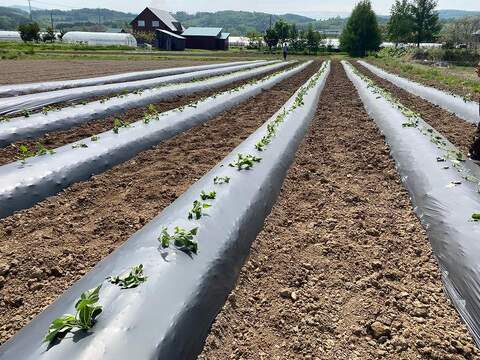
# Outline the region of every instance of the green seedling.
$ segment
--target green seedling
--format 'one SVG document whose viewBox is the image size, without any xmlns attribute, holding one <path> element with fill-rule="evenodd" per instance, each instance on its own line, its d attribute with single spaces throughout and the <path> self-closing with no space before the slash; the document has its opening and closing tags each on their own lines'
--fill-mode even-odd
<svg viewBox="0 0 480 360">
<path fill-rule="evenodd" d="M 94 142 L 99 140 L 99 136 L 93 135 L 95 136 L 92 136 L 90 140 Z"/>
<path fill-rule="evenodd" d="M 45 336 L 44 341 L 50 343 L 59 336 L 75 329 L 86 330 L 92 328 L 95 323 L 95 321 L 102 311 L 102 306 L 97 303 L 99 299 L 99 292 L 102 285 L 100 285 L 95 288 L 82 293 L 80 298 L 75 305 L 76 315 L 66 314 L 52 321 L 48 329 L 47 335 Z"/>
<path fill-rule="evenodd" d="M 150 104 L 147 108 L 147 109 L 144 113 L 143 120 L 145 124 L 148 124 L 153 118 L 158 117 L 159 114 L 156 108 L 153 104 Z"/>
<path fill-rule="evenodd" d="M 118 119 L 117 120 L 115 117 L 114 122 L 113 132 L 118 135 L 120 127 L 121 128 L 126 128 L 130 127 L 130 123 L 127 121 L 125 121 Z"/>
<path fill-rule="evenodd" d="M 35 155 L 35 153 L 30 150 L 27 145 L 21 145 L 18 147 L 18 151 L 17 158 L 23 162 L 21 163 L 25 163 L 26 159 Z"/>
<path fill-rule="evenodd" d="M 190 219 L 190 220 L 194 218 L 197 220 L 198 220 L 202 217 L 203 213 L 203 209 L 207 209 L 207 208 L 211 207 L 211 205 L 206 203 L 202 203 L 201 201 L 195 200 L 193 203 L 192 209 L 189 211 L 188 215 L 188 219 Z"/>
<path fill-rule="evenodd" d="M 47 106 L 43 107 L 41 111 L 43 113 L 41 114 L 47 115 L 48 113 L 48 112 L 57 110 L 59 109 L 54 106 Z"/>
<path fill-rule="evenodd" d="M 220 184 L 229 183 L 230 181 L 230 177 L 226 176 L 216 176 L 214 179 L 214 184 L 218 185 Z"/>
<path fill-rule="evenodd" d="M 24 117 L 28 117 L 26 118 L 30 117 L 31 113 L 31 111 L 29 110 L 23 110 L 21 113 L 21 115 Z"/>
<path fill-rule="evenodd" d="M 37 143 L 37 150 L 35 154 L 37 156 L 42 156 L 48 154 L 54 154 L 55 152 L 56 151 L 47 148 L 42 144 L 41 143 Z"/>
<path fill-rule="evenodd" d="M 10 120 L 7 116 L 0 116 L 0 122 L 4 121 L 7 122 Z"/>
<path fill-rule="evenodd" d="M 141 265 L 133 266 L 130 272 L 117 276 L 112 276 L 106 279 L 111 283 L 118 285 L 123 289 L 127 289 L 134 288 L 138 286 L 147 280 L 147 276 L 144 276 L 143 268 L 143 264 L 139 264 Z"/>
<path fill-rule="evenodd" d="M 214 191 L 207 193 L 206 193 L 203 191 L 202 190 L 200 196 L 203 201 L 204 199 L 204 201 L 209 199 L 212 200 L 216 198 L 216 192 Z"/>
<path fill-rule="evenodd" d="M 257 163 L 261 161 L 261 158 L 248 154 L 238 154 L 238 156 L 237 160 L 229 164 L 230 167 L 235 167 L 239 170 L 247 170 L 254 166 L 256 162 Z"/>
<path fill-rule="evenodd" d="M 187 253 L 192 253 L 197 254 L 198 248 L 198 243 L 192 239 L 196 236 L 199 228 L 195 228 L 188 230 L 179 227 L 175 227 L 173 236 L 169 234 L 166 227 L 162 229 L 162 232 L 158 239 L 160 241 L 162 248 L 168 248 L 172 242 L 178 249 Z"/>
<path fill-rule="evenodd" d="M 88 145 L 84 143 L 77 143 L 79 144 L 72 145 L 73 150 L 74 149 L 79 148 L 88 148 Z"/>
<path fill-rule="evenodd" d="M 477 213 L 473 213 L 471 217 L 472 217 L 473 221 L 477 222 L 480 221 L 480 212 L 475 212 Z"/>
</svg>

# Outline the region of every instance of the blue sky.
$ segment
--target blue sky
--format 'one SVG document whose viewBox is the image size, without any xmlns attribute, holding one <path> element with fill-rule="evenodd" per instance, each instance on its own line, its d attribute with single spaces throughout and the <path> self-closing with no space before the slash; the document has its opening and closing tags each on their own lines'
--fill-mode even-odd
<svg viewBox="0 0 480 360">
<path fill-rule="evenodd" d="M 340 14 L 349 13 L 357 0 L 302 0 L 298 1 L 286 0 L 177 0 L 99 0 L 32 0 L 32 6 L 43 8 L 59 8 L 63 9 L 85 7 L 102 7 L 124 11 L 137 12 L 146 6 L 151 5 L 170 11 L 177 11 L 182 10 L 191 13 L 199 11 L 234 10 L 259 11 L 281 14 L 286 12 L 309 15 L 313 15 L 321 13 L 330 14 Z M 480 0 L 457 0 L 453 2 L 450 0 L 439 0 L 439 8 L 444 9 L 453 9 L 476 10 L 480 11 Z M 372 0 L 375 11 L 380 14 L 387 14 L 394 0 Z M 2 5 L 28 5 L 28 0 L 2 0 Z"/>
</svg>

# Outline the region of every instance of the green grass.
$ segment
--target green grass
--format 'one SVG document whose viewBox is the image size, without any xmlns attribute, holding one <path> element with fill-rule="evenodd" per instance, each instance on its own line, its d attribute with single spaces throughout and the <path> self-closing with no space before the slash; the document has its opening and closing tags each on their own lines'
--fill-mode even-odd
<svg viewBox="0 0 480 360">
<path fill-rule="evenodd" d="M 456 66 L 448 68 L 439 68 L 410 62 L 404 58 L 383 57 L 385 58 L 369 57 L 367 60 L 388 70 L 420 82 L 425 81 L 428 83 L 438 84 L 454 93 L 459 93 L 460 95 L 470 97 L 474 94 L 480 94 L 480 82 L 477 78 L 473 67 L 464 67 Z"/>
</svg>

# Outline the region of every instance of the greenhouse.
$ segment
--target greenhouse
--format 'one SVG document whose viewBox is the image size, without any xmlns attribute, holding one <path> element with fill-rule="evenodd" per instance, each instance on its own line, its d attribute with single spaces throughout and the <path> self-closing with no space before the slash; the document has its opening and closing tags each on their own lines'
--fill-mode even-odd
<svg viewBox="0 0 480 360">
<path fill-rule="evenodd" d="M 93 45 L 111 45 L 124 46 L 137 47 L 137 42 L 132 34 L 124 33 L 115 33 L 93 32 L 79 32 L 74 31 L 66 33 L 63 37 L 63 42 L 73 43 Z"/>
<path fill-rule="evenodd" d="M 21 38 L 19 32 L 15 31 L 0 31 L 0 41 L 21 41 Z"/>
</svg>

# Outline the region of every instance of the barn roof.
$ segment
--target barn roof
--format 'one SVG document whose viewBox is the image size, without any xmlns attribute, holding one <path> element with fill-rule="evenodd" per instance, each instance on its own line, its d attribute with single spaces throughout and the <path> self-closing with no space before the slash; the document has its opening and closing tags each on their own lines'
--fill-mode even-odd
<svg viewBox="0 0 480 360">
<path fill-rule="evenodd" d="M 185 30 L 182 34 L 182 36 L 207 36 L 218 37 L 222 30 L 222 28 L 204 27 L 189 27 L 189 28 Z"/>
<path fill-rule="evenodd" d="M 229 38 L 230 34 L 231 33 L 224 33 L 222 32 L 220 36 L 220 39 L 225 40 Z"/>
<path fill-rule="evenodd" d="M 184 29 L 181 25 L 169 12 L 155 8 L 151 7 L 147 7 L 154 15 L 158 17 L 158 19 L 162 21 L 170 30 L 175 31 L 181 31 Z"/>
<path fill-rule="evenodd" d="M 173 37 L 184 40 L 186 39 L 184 37 L 179 35 L 166 30 L 162 30 L 158 29 L 155 31 L 158 31 Z"/>
</svg>

